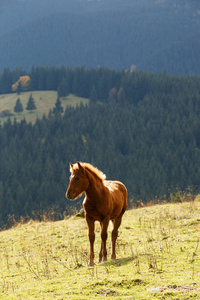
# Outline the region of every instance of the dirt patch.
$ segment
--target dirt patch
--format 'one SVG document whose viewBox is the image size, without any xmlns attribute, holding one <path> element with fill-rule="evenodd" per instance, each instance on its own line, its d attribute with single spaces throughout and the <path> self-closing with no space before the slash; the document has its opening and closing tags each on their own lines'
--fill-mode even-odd
<svg viewBox="0 0 200 300">
<path fill-rule="evenodd" d="M 117 296 L 117 292 L 113 290 L 109 289 L 102 289 L 97 293 L 105 297 L 110 296 Z"/>
<path fill-rule="evenodd" d="M 157 292 L 172 291 L 183 292 L 200 291 L 200 288 L 198 288 L 194 286 L 194 287 L 182 285 L 169 285 L 165 287 L 157 287 L 148 289 L 148 291 L 155 292 Z"/>
</svg>

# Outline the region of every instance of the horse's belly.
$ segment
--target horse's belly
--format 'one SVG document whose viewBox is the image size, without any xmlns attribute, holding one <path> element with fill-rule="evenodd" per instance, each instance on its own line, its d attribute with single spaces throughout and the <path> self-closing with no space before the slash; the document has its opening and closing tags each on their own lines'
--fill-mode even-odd
<svg viewBox="0 0 200 300">
<path fill-rule="evenodd" d="M 116 206 L 115 203 L 114 203 L 112 212 L 110 218 L 112 220 L 114 219 L 122 213 L 124 204 L 121 202 L 119 204 L 118 202 Z"/>
<path fill-rule="evenodd" d="M 99 198 L 95 199 L 90 199 L 86 197 L 83 204 L 85 209 L 86 213 L 96 221 L 96 220 L 102 222 L 105 217 L 109 215 L 111 221 L 112 220 L 114 219 L 118 216 L 124 212 L 126 208 L 126 189 L 124 185 L 120 182 L 116 181 L 104 181 L 105 187 L 106 187 Z"/>
</svg>

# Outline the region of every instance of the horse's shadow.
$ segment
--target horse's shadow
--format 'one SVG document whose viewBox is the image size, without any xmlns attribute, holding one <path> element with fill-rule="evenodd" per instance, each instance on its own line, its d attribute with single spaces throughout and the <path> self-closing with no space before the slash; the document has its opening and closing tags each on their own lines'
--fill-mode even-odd
<svg viewBox="0 0 200 300">
<path fill-rule="evenodd" d="M 109 260 L 105 262 L 102 262 L 101 265 L 104 266 L 123 266 L 128 264 L 134 260 L 135 258 L 132 256 L 124 258 L 122 258 L 113 260 Z"/>
</svg>

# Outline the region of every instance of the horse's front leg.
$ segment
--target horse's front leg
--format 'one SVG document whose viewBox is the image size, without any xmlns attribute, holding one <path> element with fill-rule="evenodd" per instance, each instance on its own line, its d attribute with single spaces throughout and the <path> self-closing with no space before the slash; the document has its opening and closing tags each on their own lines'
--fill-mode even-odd
<svg viewBox="0 0 200 300">
<path fill-rule="evenodd" d="M 88 226 L 88 233 L 90 244 L 90 255 L 89 266 L 94 266 L 94 247 L 95 235 L 95 231 L 94 220 L 91 218 L 86 214 L 86 219 Z"/>
<path fill-rule="evenodd" d="M 103 221 L 102 223 L 101 221 L 101 247 L 99 255 L 99 262 L 106 261 L 107 261 L 107 252 L 106 245 L 107 235 L 107 231 L 109 223 L 109 216 L 106 216 Z"/>
</svg>

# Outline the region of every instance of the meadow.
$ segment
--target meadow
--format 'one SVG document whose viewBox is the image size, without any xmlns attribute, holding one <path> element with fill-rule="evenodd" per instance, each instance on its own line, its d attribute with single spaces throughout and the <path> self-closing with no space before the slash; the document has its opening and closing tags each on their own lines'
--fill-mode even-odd
<svg viewBox="0 0 200 300">
<path fill-rule="evenodd" d="M 19 121 L 25 118 L 27 122 L 35 122 L 37 118 L 42 118 L 44 114 L 47 116 L 51 108 L 52 111 L 54 109 L 57 98 L 57 91 L 32 91 L 28 92 L 23 92 L 19 95 L 16 93 L 4 94 L 0 95 L 0 120 L 2 123 L 6 121 L 8 117 L 2 117 L 2 112 L 8 111 L 12 114 L 11 119 L 13 121 L 15 117 Z M 77 97 L 71 93 L 70 95 L 60 98 L 62 107 L 65 110 L 67 106 L 75 107 L 81 103 L 86 104 L 88 103 L 88 99 L 79 97 Z M 27 103 L 30 96 L 31 93 L 36 106 L 36 110 L 30 111 L 26 110 Z M 19 98 L 22 104 L 24 109 L 22 113 L 15 113 L 14 110 L 15 105 L 18 98 Z"/>
<path fill-rule="evenodd" d="M 85 219 L 75 216 L 67 216 L 65 220 L 54 222 L 47 220 L 40 222 L 30 220 L 26 223 L 18 223 L 13 228 L 0 232 L 0 299 L 7 299 L 97 299 L 163 299 L 185 300 L 190 299 L 200 299 L 200 247 L 199 243 L 200 221 L 200 198 L 198 195 L 194 201 L 188 201 L 180 203 L 168 203 L 128 210 L 124 215 L 117 243 L 117 258 L 114 262 L 109 258 L 107 262 L 98 264 L 98 253 L 100 246 L 100 226 L 96 222 L 95 259 L 95 267 L 88 267 L 88 260 L 89 244 Z M 110 257 L 110 233 L 112 228 L 110 224 L 108 242 L 108 253 Z"/>
</svg>

